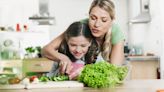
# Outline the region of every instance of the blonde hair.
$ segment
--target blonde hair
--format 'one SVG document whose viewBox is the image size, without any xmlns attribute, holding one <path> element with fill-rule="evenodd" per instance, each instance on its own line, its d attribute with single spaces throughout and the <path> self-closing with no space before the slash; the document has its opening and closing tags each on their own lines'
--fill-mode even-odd
<svg viewBox="0 0 164 92">
<path fill-rule="evenodd" d="M 111 30 L 108 30 L 108 31 L 105 36 L 102 50 L 102 56 L 105 60 L 110 61 L 109 56 L 110 58 L 111 48 L 112 48 L 111 43 Z"/>
<path fill-rule="evenodd" d="M 115 18 L 115 11 L 114 7 L 115 9 L 114 3 L 110 0 L 94 0 L 91 5 L 89 12 L 90 13 L 93 8 L 97 6 L 103 9 L 109 13 L 109 15 L 113 21 Z M 109 29 L 106 34 L 104 38 L 103 48 L 102 49 L 102 53 L 101 53 L 103 58 L 108 61 L 110 61 L 109 57 L 110 59 L 111 47 L 112 49 L 111 39 L 111 30 L 113 29 Z"/>
<path fill-rule="evenodd" d="M 115 11 L 114 7 L 115 9 L 114 3 L 110 0 L 93 0 L 93 1 L 90 8 L 89 13 L 91 12 L 92 8 L 96 7 L 97 6 L 98 6 L 108 12 L 112 20 L 115 19 Z"/>
</svg>

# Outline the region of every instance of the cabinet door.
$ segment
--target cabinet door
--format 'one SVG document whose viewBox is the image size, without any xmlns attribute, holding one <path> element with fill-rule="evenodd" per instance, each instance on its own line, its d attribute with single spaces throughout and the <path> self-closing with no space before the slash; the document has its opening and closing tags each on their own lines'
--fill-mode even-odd
<svg viewBox="0 0 164 92">
<path fill-rule="evenodd" d="M 157 79 L 157 75 L 158 61 L 132 61 L 130 62 L 132 66 L 131 75 L 131 79 Z"/>
<path fill-rule="evenodd" d="M 44 59 L 31 59 L 27 60 L 24 60 L 23 63 L 23 72 L 25 76 L 27 72 L 49 72 L 51 70 L 53 63 L 53 61 Z"/>
<path fill-rule="evenodd" d="M 17 77 L 22 78 L 22 61 L 20 60 L 0 60 L 0 75 L 4 75 L 2 74 L 6 75 L 10 75 L 19 76 Z"/>
</svg>

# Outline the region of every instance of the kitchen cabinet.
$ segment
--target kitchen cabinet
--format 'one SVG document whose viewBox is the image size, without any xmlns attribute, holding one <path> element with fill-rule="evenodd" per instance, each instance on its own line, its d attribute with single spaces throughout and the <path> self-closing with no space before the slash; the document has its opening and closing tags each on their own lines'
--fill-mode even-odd
<svg viewBox="0 0 164 92">
<path fill-rule="evenodd" d="M 14 75 L 15 77 L 15 75 L 19 77 L 20 78 L 22 78 L 22 61 L 20 60 L 0 60 L 0 75 Z"/>
<path fill-rule="evenodd" d="M 26 59 L 20 60 L 22 59 L 12 60 L 0 60 L 0 75 L 6 75 L 19 76 L 17 77 L 22 78 L 26 76 L 27 76 L 28 73 L 45 73 L 50 71 L 53 64 L 53 61 L 49 60 L 45 58 L 35 58 L 31 59 Z"/>
<path fill-rule="evenodd" d="M 158 75 L 157 69 L 159 68 L 159 62 L 158 57 L 150 56 L 132 56 L 128 58 L 128 60 L 131 65 L 132 66 L 130 75 L 131 79 L 157 79 Z"/>
<path fill-rule="evenodd" d="M 54 62 L 45 58 L 35 58 L 33 59 L 24 59 L 23 62 L 23 76 L 28 76 L 28 73 L 45 73 L 50 71 L 52 67 L 53 63 Z"/>
</svg>

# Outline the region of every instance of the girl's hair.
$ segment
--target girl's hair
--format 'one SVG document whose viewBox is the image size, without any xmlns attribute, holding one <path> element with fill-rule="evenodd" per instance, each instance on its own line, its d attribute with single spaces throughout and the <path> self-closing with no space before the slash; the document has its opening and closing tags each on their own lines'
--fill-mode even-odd
<svg viewBox="0 0 164 92">
<path fill-rule="evenodd" d="M 93 0 L 93 1 L 90 8 L 89 13 L 90 13 L 93 8 L 97 6 L 106 11 L 110 14 L 109 15 L 113 21 L 115 18 L 115 12 L 114 7 L 115 9 L 114 3 L 110 0 Z M 102 51 L 102 56 L 105 60 L 110 61 L 109 58 L 110 58 L 111 48 L 112 47 L 111 42 L 111 32 L 112 31 L 108 30 L 104 38 L 104 41 Z"/>
<path fill-rule="evenodd" d="M 72 61 L 73 62 L 76 60 L 73 55 L 69 52 L 69 50 L 67 42 L 71 37 L 74 37 L 83 36 L 87 39 L 88 39 L 89 42 L 91 42 L 91 46 L 89 47 L 88 51 L 85 56 L 84 60 L 86 64 L 93 63 L 94 63 L 96 58 L 94 57 L 97 57 L 98 53 L 97 51 L 98 49 L 98 45 L 95 40 L 91 33 L 90 29 L 89 28 L 88 24 L 87 24 L 80 22 L 75 22 L 71 24 L 65 32 L 64 34 L 64 38 L 60 45 L 59 50 L 59 52 L 64 54 L 68 56 Z"/>
</svg>

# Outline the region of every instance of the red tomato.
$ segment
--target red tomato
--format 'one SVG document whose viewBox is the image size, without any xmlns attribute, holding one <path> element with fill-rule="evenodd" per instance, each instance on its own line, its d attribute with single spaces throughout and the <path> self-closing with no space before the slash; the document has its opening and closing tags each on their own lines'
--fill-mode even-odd
<svg viewBox="0 0 164 92">
<path fill-rule="evenodd" d="M 30 78 L 30 82 L 34 81 L 35 78 L 39 78 L 36 76 L 31 76 Z"/>
</svg>

